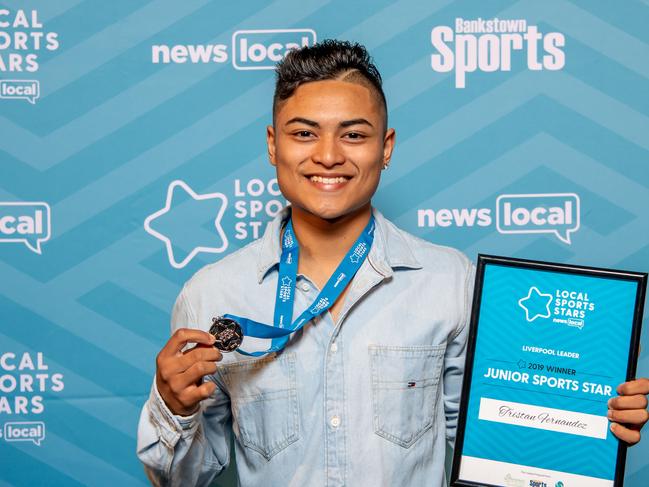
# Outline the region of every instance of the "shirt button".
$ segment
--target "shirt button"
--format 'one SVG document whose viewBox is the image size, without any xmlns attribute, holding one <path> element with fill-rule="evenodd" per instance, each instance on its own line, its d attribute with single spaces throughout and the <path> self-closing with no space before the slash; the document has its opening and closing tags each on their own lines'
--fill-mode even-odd
<svg viewBox="0 0 649 487">
<path fill-rule="evenodd" d="M 337 428 L 340 424 L 341 421 L 339 416 L 333 416 L 330 421 L 331 426 L 335 428 Z"/>
<path fill-rule="evenodd" d="M 338 349 L 338 347 L 337 343 L 333 342 L 330 347 L 330 351 L 333 353 L 336 353 Z"/>
<path fill-rule="evenodd" d="M 308 283 L 304 282 L 301 284 L 301 288 L 304 292 L 308 292 L 310 289 L 310 287 Z"/>
</svg>

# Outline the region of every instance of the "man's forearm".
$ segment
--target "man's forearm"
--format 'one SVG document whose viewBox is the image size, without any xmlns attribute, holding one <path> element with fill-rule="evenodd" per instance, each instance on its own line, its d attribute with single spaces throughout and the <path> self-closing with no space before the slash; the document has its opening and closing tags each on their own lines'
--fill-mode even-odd
<svg viewBox="0 0 649 487">
<path fill-rule="evenodd" d="M 175 416 L 166 406 L 153 385 L 151 394 L 142 411 L 139 423 L 137 453 L 144 465 L 146 473 L 153 485 L 172 486 L 208 485 L 215 476 L 228 466 L 229 460 L 229 439 L 226 428 L 222 425 L 212 428 L 204 426 L 203 408 L 188 417 Z M 209 446 L 206 439 L 209 437 Z"/>
</svg>

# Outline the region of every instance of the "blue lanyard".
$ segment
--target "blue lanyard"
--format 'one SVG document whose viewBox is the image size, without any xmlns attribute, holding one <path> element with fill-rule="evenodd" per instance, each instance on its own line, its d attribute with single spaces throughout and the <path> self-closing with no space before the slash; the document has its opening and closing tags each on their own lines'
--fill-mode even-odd
<svg viewBox="0 0 649 487">
<path fill-rule="evenodd" d="M 357 240 L 348 252 L 311 305 L 299 315 L 295 321 L 292 320 L 299 253 L 299 246 L 295 236 L 291 218 L 287 223 L 282 240 L 282 252 L 279 265 L 278 279 L 274 315 L 274 327 L 253 320 L 228 314 L 223 316 L 238 321 L 242 329 L 244 336 L 267 339 L 272 339 L 271 346 L 266 351 L 247 352 L 239 348 L 236 352 L 250 356 L 260 356 L 280 350 L 287 344 L 291 334 L 299 330 L 312 319 L 327 311 L 336 301 L 361 266 L 370 250 L 374 237 L 375 223 L 373 215 L 367 225 Z"/>
</svg>

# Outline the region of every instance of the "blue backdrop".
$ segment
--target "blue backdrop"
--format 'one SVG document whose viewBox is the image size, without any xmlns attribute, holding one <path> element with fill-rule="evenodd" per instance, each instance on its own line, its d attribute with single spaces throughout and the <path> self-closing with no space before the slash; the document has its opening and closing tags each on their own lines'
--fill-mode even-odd
<svg viewBox="0 0 649 487">
<path fill-rule="evenodd" d="M 155 356 L 169 334 L 169 311 L 182 283 L 200 267 L 237 249 L 258 235 L 283 203 L 266 158 L 265 127 L 271 120 L 272 65 L 288 48 L 330 37 L 356 40 L 368 46 L 382 72 L 397 144 L 391 167 L 385 172 L 374 204 L 404 229 L 431 241 L 458 247 L 475 260 L 477 252 L 643 271 L 649 270 L 649 8 L 645 1 L 384 1 L 280 0 L 276 1 L 140 0 L 0 0 L 0 445 L 0 485 L 143 485 L 147 483 L 135 454 L 136 423 L 153 377 Z M 629 451 L 625 485 L 642 487 L 649 475 L 649 440 Z M 643 333 L 638 375 L 649 376 L 649 334 Z M 217 483 L 232 486 L 231 477 Z"/>
</svg>

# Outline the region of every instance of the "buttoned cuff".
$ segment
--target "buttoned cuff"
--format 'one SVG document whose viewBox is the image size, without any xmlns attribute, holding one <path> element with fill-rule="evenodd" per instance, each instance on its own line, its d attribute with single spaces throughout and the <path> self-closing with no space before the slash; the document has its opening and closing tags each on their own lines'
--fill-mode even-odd
<svg viewBox="0 0 649 487">
<path fill-rule="evenodd" d="M 164 442 L 173 448 L 180 438 L 187 438 L 193 436 L 199 424 L 199 416 L 201 412 L 200 408 L 194 413 L 188 416 L 175 415 L 168 407 L 160 395 L 154 379 L 149 399 L 150 412 L 152 420 L 158 427 L 161 438 Z"/>
</svg>

